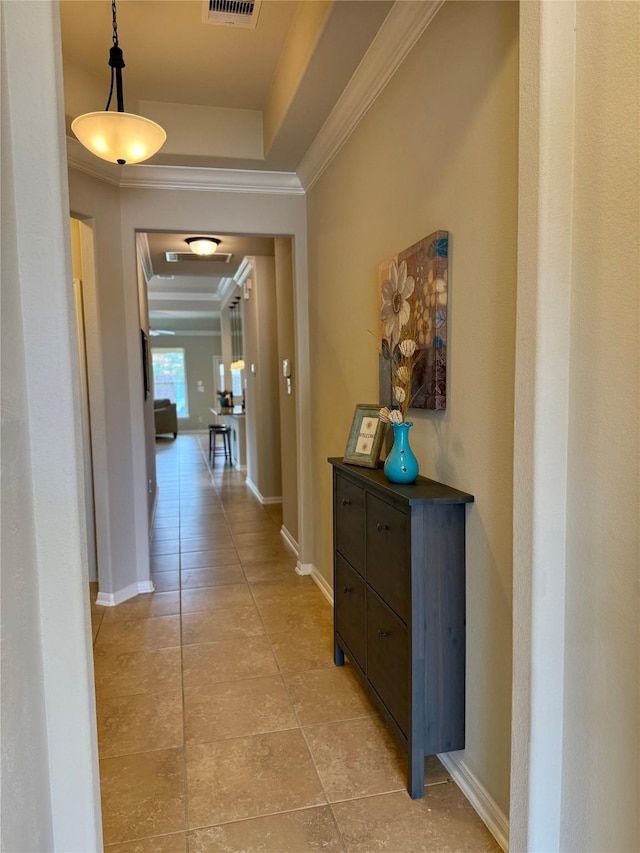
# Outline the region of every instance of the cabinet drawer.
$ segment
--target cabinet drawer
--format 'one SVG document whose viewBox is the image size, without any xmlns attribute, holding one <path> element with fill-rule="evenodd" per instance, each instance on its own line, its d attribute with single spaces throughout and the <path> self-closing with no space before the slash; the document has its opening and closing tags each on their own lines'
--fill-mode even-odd
<svg viewBox="0 0 640 853">
<path fill-rule="evenodd" d="M 335 628 L 338 634 L 343 638 L 356 662 L 365 673 L 366 671 L 365 644 L 365 584 L 359 576 L 340 555 L 336 554 L 336 570 L 334 595 L 335 607 Z"/>
<path fill-rule="evenodd" d="M 343 556 L 360 574 L 364 576 L 365 552 L 365 495 L 362 489 L 341 476 L 336 476 L 335 503 L 335 522 L 336 548 Z"/>
<path fill-rule="evenodd" d="M 409 683 L 408 658 L 408 632 L 406 627 L 384 604 L 371 590 L 367 589 L 367 678 L 393 716 L 403 733 L 408 734 Z"/>
<path fill-rule="evenodd" d="M 406 622 L 408 617 L 410 598 L 410 516 L 368 493 L 366 508 L 366 525 L 367 581 L 387 604 Z"/>
</svg>

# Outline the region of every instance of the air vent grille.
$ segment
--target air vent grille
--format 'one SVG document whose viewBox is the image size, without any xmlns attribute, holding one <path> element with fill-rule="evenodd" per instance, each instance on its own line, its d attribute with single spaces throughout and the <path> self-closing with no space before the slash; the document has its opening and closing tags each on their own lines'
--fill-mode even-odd
<svg viewBox="0 0 640 853">
<path fill-rule="evenodd" d="M 212 255 L 204 256 L 197 255 L 192 252 L 174 252 L 166 251 L 165 256 L 167 262 L 191 261 L 201 263 L 212 263 L 229 264 L 233 257 L 233 253 L 216 253 Z"/>
<path fill-rule="evenodd" d="M 262 0 L 205 0 L 205 22 L 219 25 L 252 28 L 256 27 L 260 7 Z"/>
</svg>

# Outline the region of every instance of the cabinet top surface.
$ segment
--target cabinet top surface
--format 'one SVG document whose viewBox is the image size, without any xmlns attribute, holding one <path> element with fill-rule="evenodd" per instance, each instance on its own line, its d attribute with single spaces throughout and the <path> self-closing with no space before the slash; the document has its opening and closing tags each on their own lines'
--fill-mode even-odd
<svg viewBox="0 0 640 853">
<path fill-rule="evenodd" d="M 410 504 L 426 501 L 440 503 L 465 503 L 474 501 L 473 495 L 421 476 L 413 484 L 405 485 L 390 483 L 385 476 L 382 468 L 371 469 L 344 463 L 341 458 L 328 458 L 329 463 L 337 470 L 356 481 L 360 480 L 363 484 L 373 488 L 380 493 L 405 501 Z"/>
</svg>

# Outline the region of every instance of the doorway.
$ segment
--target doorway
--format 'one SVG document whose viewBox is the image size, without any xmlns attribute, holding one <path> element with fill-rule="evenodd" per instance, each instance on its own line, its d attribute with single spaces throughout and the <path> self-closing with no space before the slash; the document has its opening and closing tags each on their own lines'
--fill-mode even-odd
<svg viewBox="0 0 640 853">
<path fill-rule="evenodd" d="M 299 537 L 298 474 L 298 418 L 296 388 L 295 292 L 293 274 L 293 240 L 289 237 L 269 237 L 215 232 L 217 251 L 208 257 L 196 257 L 189 249 L 189 232 L 137 231 L 141 295 L 138 302 L 147 312 L 152 346 L 180 346 L 185 350 L 186 376 L 190 402 L 189 421 L 179 422 L 179 433 L 205 431 L 217 407 L 217 393 L 231 386 L 231 362 L 238 363 L 239 349 L 233 346 L 230 305 L 240 314 L 243 333 L 243 393 L 246 386 L 246 410 L 227 416 L 242 418 L 247 438 L 247 480 L 263 503 L 283 503 L 282 536 L 297 553 Z M 154 448 L 154 434 L 147 432 L 147 439 Z M 236 402 L 240 403 L 245 395 L 238 393 Z M 210 234 L 206 228 L 197 233 Z"/>
<path fill-rule="evenodd" d="M 84 283 L 85 279 L 85 267 L 82 249 L 84 243 L 86 247 L 92 247 L 92 233 L 90 228 L 78 219 L 70 217 L 70 229 L 72 253 L 73 289 L 75 313 L 79 378 L 80 415 L 81 421 L 84 494 L 87 541 L 88 572 L 89 582 L 97 582 L 99 573 L 96 538 L 96 527 L 94 485 L 94 472 L 93 451 L 91 435 L 91 416 L 89 391 Z"/>
</svg>

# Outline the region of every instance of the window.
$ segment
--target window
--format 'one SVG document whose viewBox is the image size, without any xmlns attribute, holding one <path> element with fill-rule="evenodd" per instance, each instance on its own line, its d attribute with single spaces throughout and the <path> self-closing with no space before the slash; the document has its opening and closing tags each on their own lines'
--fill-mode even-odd
<svg viewBox="0 0 640 853">
<path fill-rule="evenodd" d="M 189 418 L 186 378 L 185 353 L 184 348 L 152 348 L 152 356 L 154 387 L 154 397 L 158 399 L 167 398 L 176 403 L 178 417 Z"/>
<path fill-rule="evenodd" d="M 234 398 L 238 398 L 242 397 L 242 369 L 231 369 L 232 385 L 232 391 Z"/>
</svg>

